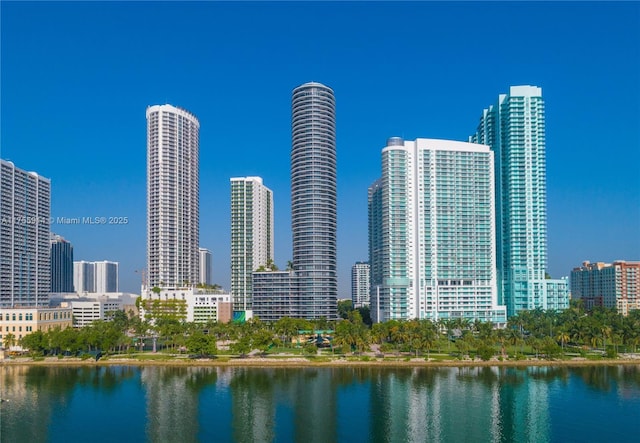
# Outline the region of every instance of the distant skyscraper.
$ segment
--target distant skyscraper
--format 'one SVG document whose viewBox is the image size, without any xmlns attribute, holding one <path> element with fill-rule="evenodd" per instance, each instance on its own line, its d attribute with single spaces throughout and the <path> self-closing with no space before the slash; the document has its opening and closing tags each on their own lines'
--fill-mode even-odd
<svg viewBox="0 0 640 443">
<path fill-rule="evenodd" d="M 103 261 L 94 262 L 80 261 L 74 262 L 74 284 L 75 292 L 103 293 L 110 292 L 119 292 L 119 262 Z"/>
<path fill-rule="evenodd" d="M 240 177 L 231 179 L 231 294 L 235 310 L 252 310 L 252 274 L 258 267 L 266 265 L 274 259 L 274 239 L 273 194 L 271 190 L 264 186 L 261 177 Z"/>
<path fill-rule="evenodd" d="M 500 300 L 507 306 L 508 315 L 514 315 L 520 311 L 538 308 L 549 309 L 547 297 L 548 284 L 556 284 L 545 280 L 547 265 L 546 161 L 545 154 L 545 112 L 541 88 L 533 86 L 512 86 L 509 94 L 500 94 L 497 104 L 484 110 L 476 134 L 470 137 L 470 141 L 490 146 L 495 155 L 496 193 L 497 262 Z"/>
<path fill-rule="evenodd" d="M 75 261 L 73 265 L 74 267 L 74 291 L 79 293 L 84 292 L 89 292 L 91 293 L 96 292 L 95 277 L 95 267 L 93 262 L 81 261 Z"/>
<path fill-rule="evenodd" d="M 199 248 L 199 283 L 208 285 L 212 285 L 212 257 L 211 253 L 208 249 L 204 248 Z"/>
<path fill-rule="evenodd" d="M 370 284 L 370 265 L 366 262 L 356 262 L 352 267 L 351 281 L 352 291 L 352 303 L 354 308 L 358 308 L 369 304 Z"/>
<path fill-rule="evenodd" d="M 94 270 L 95 280 L 95 292 L 119 292 L 119 262 L 102 261 L 94 263 L 95 271 Z"/>
<path fill-rule="evenodd" d="M 51 239 L 51 292 L 57 293 L 74 292 L 73 271 L 73 248 L 71 244 L 62 237 L 58 235 L 52 234 Z"/>
<path fill-rule="evenodd" d="M 195 116 L 187 111 L 167 104 L 148 107 L 146 112 L 147 122 L 147 235 L 148 282 L 149 287 L 160 287 L 169 288 L 197 284 L 199 276 L 199 122 Z"/>
<path fill-rule="evenodd" d="M 302 316 L 308 318 L 337 318 L 337 250 L 336 241 L 337 217 L 335 101 L 333 91 L 325 85 L 311 82 L 293 89 L 292 100 L 291 198 L 293 255 L 293 265 L 298 283 L 300 310 Z"/>
<path fill-rule="evenodd" d="M 421 139 L 411 142 L 395 137 L 390 139 L 382 152 L 382 177 L 369 188 L 369 243 L 372 287 L 371 296 L 371 310 L 374 321 L 417 318 L 430 320 L 464 318 L 504 324 L 506 320 L 506 307 L 498 305 L 495 260 L 495 244 L 493 156 L 487 146 L 444 140 Z"/>
<path fill-rule="evenodd" d="M 42 306 L 48 304 L 48 294 L 51 288 L 50 277 L 50 180 L 40 176 L 34 172 L 27 172 L 15 167 L 13 163 L 0 159 L 0 308 Z"/>
</svg>

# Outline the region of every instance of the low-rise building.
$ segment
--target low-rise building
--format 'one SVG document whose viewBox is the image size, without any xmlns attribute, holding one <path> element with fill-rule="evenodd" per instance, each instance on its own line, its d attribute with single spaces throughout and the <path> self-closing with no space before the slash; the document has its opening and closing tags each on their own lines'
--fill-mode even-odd
<svg viewBox="0 0 640 443">
<path fill-rule="evenodd" d="M 123 310 L 123 304 L 121 299 L 113 298 L 103 296 L 96 298 L 81 298 L 73 300 L 69 300 L 61 302 L 61 307 L 71 308 L 73 313 L 73 323 L 74 327 L 79 328 L 90 325 L 92 322 L 100 320 L 108 320 L 112 318 L 115 311 Z"/>
<path fill-rule="evenodd" d="M 58 327 L 62 329 L 72 326 L 72 310 L 66 307 L 50 308 L 17 307 L 15 308 L 0 308 L 0 340 L 4 345 L 4 340 L 8 334 L 12 334 L 17 343 L 22 338 L 30 333 L 37 331 L 47 332 L 52 329 Z"/>
<path fill-rule="evenodd" d="M 620 260 L 609 264 L 601 262 L 592 263 L 585 261 L 581 267 L 574 268 L 571 273 L 571 290 L 572 298 L 582 300 L 586 309 L 591 309 L 597 306 L 617 309 L 619 313 L 626 316 L 630 310 L 640 309 L 640 262 L 629 262 Z"/>
<path fill-rule="evenodd" d="M 276 321 L 283 317 L 301 318 L 301 310 L 300 302 L 296 285 L 297 281 L 294 271 L 273 271 L 271 272 L 255 272 L 252 274 L 253 286 L 253 315 L 264 321 Z M 313 310 L 309 307 L 305 306 L 310 313 Z"/>
<path fill-rule="evenodd" d="M 132 311 L 135 316 L 139 315 L 136 304 L 136 300 L 140 297 L 138 294 L 122 292 L 84 292 L 80 293 L 74 292 L 68 293 L 51 293 L 49 296 L 49 305 L 52 307 L 60 306 L 64 303 L 72 303 L 83 301 L 92 301 L 105 300 L 105 303 L 113 305 L 113 304 L 117 304 L 121 306 L 119 309 L 123 310 L 128 314 Z"/>
<path fill-rule="evenodd" d="M 559 311 L 567 309 L 569 306 L 569 280 L 567 276 L 560 279 L 545 279 L 545 309 L 550 310 Z"/>
<path fill-rule="evenodd" d="M 205 323 L 209 321 L 216 321 L 222 323 L 229 322 L 233 316 L 230 294 L 220 291 L 202 288 L 186 288 L 164 289 L 155 288 L 148 290 L 144 290 L 140 304 L 140 318 L 152 321 L 158 318 L 169 316 L 188 322 Z"/>
</svg>

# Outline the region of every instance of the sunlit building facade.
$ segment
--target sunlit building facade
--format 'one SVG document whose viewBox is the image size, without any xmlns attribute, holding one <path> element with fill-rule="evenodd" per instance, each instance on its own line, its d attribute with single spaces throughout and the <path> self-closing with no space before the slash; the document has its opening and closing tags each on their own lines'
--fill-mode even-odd
<svg viewBox="0 0 640 443">
<path fill-rule="evenodd" d="M 369 188 L 369 210 L 371 282 L 371 309 L 373 321 L 404 320 L 417 318 L 433 320 L 463 318 L 503 324 L 507 321 L 505 307 L 498 304 L 495 262 L 495 242 L 493 156 L 487 146 L 446 140 L 422 139 L 408 142 L 393 136 L 382 151 L 382 177 Z"/>
<path fill-rule="evenodd" d="M 612 263 L 595 262 L 597 263 L 584 262 L 581 267 L 574 268 L 571 273 L 571 290 L 572 298 L 583 301 L 584 305 L 588 309 L 598 306 L 617 309 L 619 313 L 626 316 L 632 310 L 640 309 L 640 262 L 635 262 L 618 260 Z"/>
<path fill-rule="evenodd" d="M 50 180 L 41 176 L 34 172 L 28 172 L 18 168 L 11 162 L 0 160 L 0 308 L 44 306 L 48 304 L 48 294 L 51 288 L 50 276 L 51 272 L 50 255 L 51 250 L 50 235 L 50 199 L 51 187 Z"/>
<path fill-rule="evenodd" d="M 199 121 L 193 114 L 181 108 L 166 104 L 148 107 L 146 112 L 147 124 L 147 274 L 149 287 L 173 288 L 196 285 L 199 279 Z"/>
<path fill-rule="evenodd" d="M 312 82 L 294 88 L 292 95 L 291 193 L 293 264 L 299 289 L 298 300 L 302 317 L 311 319 L 324 317 L 330 319 L 337 318 L 337 197 L 335 100 L 333 90 L 323 84 Z"/>
<path fill-rule="evenodd" d="M 213 284 L 212 275 L 212 257 L 211 253 L 208 249 L 200 247 L 199 250 L 199 284 L 211 285 Z"/>
<path fill-rule="evenodd" d="M 261 177 L 238 177 L 231 179 L 231 292 L 235 310 L 252 310 L 252 274 L 258 267 L 267 265 L 274 257 L 274 237 L 273 194 L 271 190 L 264 185 Z"/>
<path fill-rule="evenodd" d="M 370 279 L 370 265 L 366 262 L 357 262 L 352 266 L 351 279 L 351 286 L 352 290 L 351 292 L 352 304 L 354 308 L 357 308 L 369 305 Z"/>
<path fill-rule="evenodd" d="M 506 305 L 509 317 L 521 311 L 539 308 L 552 309 L 557 303 L 552 299 L 558 295 L 554 292 L 562 281 L 549 282 L 545 279 L 547 264 L 546 154 L 545 125 L 545 107 L 541 88 L 533 86 L 512 86 L 508 94 L 500 94 L 496 103 L 483 111 L 476 133 L 470 137 L 470 141 L 490 146 L 495 155 L 496 218 L 498 286 L 500 302 Z M 565 300 L 568 305 L 568 292 L 562 295 Z M 548 300 L 548 292 L 552 298 Z"/>
</svg>

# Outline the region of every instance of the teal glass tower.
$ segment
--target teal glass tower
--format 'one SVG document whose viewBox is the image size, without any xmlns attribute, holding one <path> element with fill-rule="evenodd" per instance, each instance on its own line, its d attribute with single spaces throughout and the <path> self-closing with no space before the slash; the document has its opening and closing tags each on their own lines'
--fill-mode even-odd
<svg viewBox="0 0 640 443">
<path fill-rule="evenodd" d="M 470 137 L 470 141 L 490 146 L 495 155 L 495 169 L 497 257 L 499 300 L 506 305 L 508 317 L 521 311 L 538 308 L 549 309 L 547 291 L 550 281 L 545 279 L 547 260 L 546 162 L 545 153 L 545 110 L 541 88 L 534 86 L 512 86 L 508 94 L 499 95 L 498 102 L 483 111 L 476 134 Z"/>
</svg>

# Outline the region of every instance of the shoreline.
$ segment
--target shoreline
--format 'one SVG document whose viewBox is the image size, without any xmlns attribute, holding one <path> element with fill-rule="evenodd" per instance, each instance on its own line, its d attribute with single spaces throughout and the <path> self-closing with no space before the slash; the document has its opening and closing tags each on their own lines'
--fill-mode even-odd
<svg viewBox="0 0 640 443">
<path fill-rule="evenodd" d="M 341 368 L 359 367 L 408 368 L 472 367 L 539 367 L 546 366 L 555 367 L 559 366 L 568 367 L 607 366 L 640 365 L 640 359 L 611 359 L 593 360 L 583 359 L 561 360 L 491 360 L 487 361 L 479 360 L 451 360 L 427 361 L 423 359 L 399 360 L 377 360 L 363 361 L 343 359 L 335 359 L 327 361 L 315 361 L 298 357 L 276 359 L 260 358 L 228 359 L 204 359 L 198 360 L 180 359 L 139 360 L 128 358 L 112 358 L 96 361 L 92 359 L 83 360 L 73 358 L 62 360 L 55 358 L 36 361 L 29 359 L 0 360 L 0 367 L 7 366 L 62 366 L 66 367 L 81 366 L 141 366 L 190 367 L 234 367 L 273 368 L 299 368 L 318 367 Z"/>
</svg>

